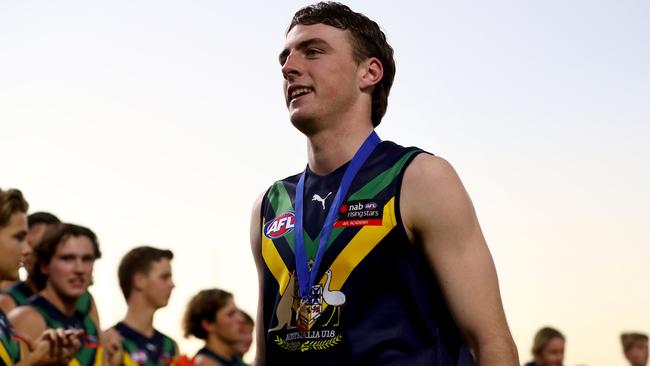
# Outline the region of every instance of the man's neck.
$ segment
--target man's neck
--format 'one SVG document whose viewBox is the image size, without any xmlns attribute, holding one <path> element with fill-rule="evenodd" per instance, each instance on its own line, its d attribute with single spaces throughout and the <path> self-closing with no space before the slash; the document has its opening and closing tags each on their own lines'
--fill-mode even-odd
<svg viewBox="0 0 650 366">
<path fill-rule="evenodd" d="M 352 159 L 367 137 L 372 133 L 373 129 L 372 124 L 362 124 L 364 125 L 354 127 L 342 126 L 341 128 L 324 130 L 316 133 L 308 137 L 308 161 L 310 169 L 317 174 L 322 175 L 327 175 Z"/>
<path fill-rule="evenodd" d="M 66 316 L 71 316 L 74 314 L 77 298 L 69 298 L 59 295 L 54 289 L 47 285 L 39 294 L 43 297 Z"/>
<path fill-rule="evenodd" d="M 212 334 L 209 334 L 206 343 L 205 347 L 209 350 L 213 352 L 224 359 L 224 360 L 229 361 L 235 356 L 235 351 L 231 345 L 226 343 L 216 336 Z"/>
<path fill-rule="evenodd" d="M 136 301 L 132 300 L 128 302 L 128 308 L 127 313 L 122 322 L 146 337 L 150 337 L 154 335 L 153 320 L 156 309 L 152 306 L 143 301 Z"/>
</svg>

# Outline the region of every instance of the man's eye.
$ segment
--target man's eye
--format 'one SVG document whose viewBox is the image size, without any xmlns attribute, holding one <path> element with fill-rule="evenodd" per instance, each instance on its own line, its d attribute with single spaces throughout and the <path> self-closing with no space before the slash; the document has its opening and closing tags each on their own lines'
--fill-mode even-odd
<svg viewBox="0 0 650 366">
<path fill-rule="evenodd" d="M 311 48 L 306 50 L 306 55 L 309 56 L 313 56 L 317 55 L 321 53 L 320 50 L 313 48 Z"/>
</svg>

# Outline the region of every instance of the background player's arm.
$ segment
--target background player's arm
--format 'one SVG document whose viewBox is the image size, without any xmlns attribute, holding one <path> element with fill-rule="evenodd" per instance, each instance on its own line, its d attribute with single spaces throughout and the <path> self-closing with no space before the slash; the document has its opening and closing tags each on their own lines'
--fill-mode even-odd
<svg viewBox="0 0 650 366">
<path fill-rule="evenodd" d="M 85 332 L 81 330 L 46 329 L 37 339 L 33 341 L 23 337 L 19 339 L 22 355 L 22 359 L 14 366 L 40 366 L 67 365 L 78 351 L 81 346 L 81 338 Z"/>
<path fill-rule="evenodd" d="M 8 316 L 11 323 L 19 336 L 27 337 L 31 340 L 35 340 L 39 338 L 44 331 L 48 328 L 44 318 L 37 310 L 30 306 L 20 306 L 11 311 L 11 312 Z"/>
<path fill-rule="evenodd" d="M 480 366 L 493 365 L 519 365 L 517 350 L 507 325 L 499 290 L 497 275 L 492 258 L 484 238 L 471 201 L 453 167 L 444 159 L 426 154 L 419 154 L 406 170 L 401 190 L 401 213 L 405 227 L 411 241 L 422 246 L 438 280 L 451 311 L 472 352 L 474 358 Z"/>
<path fill-rule="evenodd" d="M 101 342 L 104 349 L 104 364 L 110 366 L 119 365 L 122 363 L 123 353 L 123 348 L 122 344 L 123 338 L 117 330 L 113 327 L 112 327 L 101 333 Z"/>
<path fill-rule="evenodd" d="M 254 363 L 255 366 L 264 366 L 265 362 L 265 340 L 263 312 L 264 293 L 263 284 L 264 263 L 262 258 L 261 243 L 261 229 L 260 225 L 261 219 L 261 206 L 263 198 L 263 193 L 256 200 L 252 210 L 250 226 L 250 237 L 252 253 L 257 269 L 258 275 L 259 291 L 257 313 L 257 318 L 255 323 L 256 347 L 256 359 Z"/>
<path fill-rule="evenodd" d="M 0 309 L 2 309 L 3 310 L 5 314 L 9 314 L 17 305 L 13 298 L 10 295 L 3 293 L 1 294 L 0 295 Z"/>
</svg>

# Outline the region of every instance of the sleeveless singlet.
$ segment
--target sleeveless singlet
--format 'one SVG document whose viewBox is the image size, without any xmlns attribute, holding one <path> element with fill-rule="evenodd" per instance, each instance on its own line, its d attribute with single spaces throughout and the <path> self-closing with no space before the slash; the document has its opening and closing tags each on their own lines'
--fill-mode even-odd
<svg viewBox="0 0 650 366">
<path fill-rule="evenodd" d="M 34 292 L 28 287 L 24 281 L 18 281 L 13 284 L 3 292 L 12 298 L 16 304 L 16 306 L 29 305 L 29 298 L 34 295 Z M 77 300 L 76 307 L 76 311 L 80 312 L 84 314 L 89 314 L 92 302 L 92 295 L 87 291 Z"/>
<path fill-rule="evenodd" d="M 152 337 L 147 337 L 121 322 L 115 325 L 115 329 L 120 333 L 123 338 L 122 345 L 124 351 L 122 365 L 127 366 L 163 366 L 170 365 L 175 359 L 177 346 L 174 340 L 154 329 L 154 333 Z"/>
<path fill-rule="evenodd" d="M 399 210 L 400 190 L 404 171 L 414 157 L 423 151 L 416 148 L 405 148 L 385 140 L 375 150 L 357 174 L 341 206 L 324 256 L 308 300 L 303 304 L 298 294 L 293 241 L 295 189 L 300 175 L 295 175 L 274 183 L 264 195 L 261 216 L 264 300 L 263 307 L 263 322 L 266 335 L 266 364 L 353 365 L 457 365 L 463 344 L 457 327 L 453 320 L 422 248 L 410 242 L 402 223 Z M 313 261 L 317 251 L 320 231 L 347 164 L 325 176 L 318 176 L 307 168 L 304 193 L 304 239 L 307 255 Z M 299 332 L 296 319 L 302 305 L 307 307 L 300 312 L 301 322 L 307 326 Z"/>
<path fill-rule="evenodd" d="M 98 330 L 96 325 L 89 315 L 76 310 L 72 316 L 65 315 L 45 298 L 37 294 L 33 296 L 29 299 L 29 305 L 35 308 L 44 318 L 48 327 L 54 329 L 60 328 L 67 329 L 81 329 L 85 331 L 85 338 L 79 351 L 68 365 L 71 366 L 99 366 L 103 364 L 103 350 L 100 343 Z"/>
</svg>

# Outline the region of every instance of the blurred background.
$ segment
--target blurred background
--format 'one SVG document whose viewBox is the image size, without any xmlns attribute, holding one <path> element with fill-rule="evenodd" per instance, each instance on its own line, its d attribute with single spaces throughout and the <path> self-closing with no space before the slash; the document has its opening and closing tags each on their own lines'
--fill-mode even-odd
<svg viewBox="0 0 650 366">
<path fill-rule="evenodd" d="M 278 54 L 283 47 L 284 33 L 294 12 L 311 1 L 132 1 L 95 2 L 89 1 L 0 1 L 0 188 L 21 188 L 34 211 L 50 211 L 64 220 L 88 226 L 98 234 L 104 255 L 95 265 L 95 284 L 91 290 L 98 302 L 103 326 L 113 325 L 126 310 L 115 274 L 120 257 L 135 245 L 148 244 L 173 250 L 176 288 L 169 306 L 157 314 L 155 326 L 178 340 L 183 353 L 194 354 L 202 342 L 181 339 L 180 319 L 188 298 L 202 288 L 219 287 L 233 292 L 240 307 L 254 315 L 257 303 L 257 278 L 250 252 L 248 229 L 252 203 L 273 181 L 298 172 L 306 166 L 306 139 L 290 125 L 282 96 Z M 567 336 L 566 365 L 625 366 L 619 336 L 625 330 L 650 331 L 650 228 L 648 224 L 650 201 L 650 41 L 650 3 L 639 1 L 496 1 L 485 3 L 465 1 L 348 1 L 350 6 L 380 23 L 396 53 L 397 73 L 386 116 L 378 129 L 381 138 L 418 146 L 448 159 L 456 168 L 471 195 L 497 267 L 505 310 L 523 362 L 529 360 L 533 334 L 544 325 L 556 327 Z"/>
</svg>

